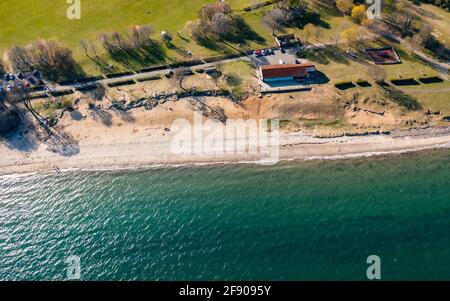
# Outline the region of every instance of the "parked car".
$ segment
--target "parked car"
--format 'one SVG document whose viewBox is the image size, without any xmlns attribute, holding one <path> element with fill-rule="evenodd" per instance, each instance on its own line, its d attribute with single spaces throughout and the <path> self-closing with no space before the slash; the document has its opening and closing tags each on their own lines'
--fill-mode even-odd
<svg viewBox="0 0 450 301">
<path fill-rule="evenodd" d="M 7 92 L 9 92 L 13 90 L 13 85 L 7 85 L 7 90 L 6 88 Z"/>
<path fill-rule="evenodd" d="M 274 55 L 275 54 L 273 49 L 267 49 L 265 50 L 267 54 L 268 55 Z"/>
<path fill-rule="evenodd" d="M 12 74 L 6 74 L 4 77 L 4 81 L 11 81 L 15 80 L 15 76 Z"/>
<path fill-rule="evenodd" d="M 36 79 L 40 80 L 42 76 L 41 72 L 38 70 L 34 70 L 32 73 L 33 76 L 37 78 Z"/>
<path fill-rule="evenodd" d="M 255 56 L 259 57 L 263 56 L 262 50 L 256 50 L 254 53 Z"/>
<path fill-rule="evenodd" d="M 27 79 L 27 82 L 31 85 L 33 86 L 37 84 L 37 83 L 34 78 L 31 77 Z"/>
</svg>

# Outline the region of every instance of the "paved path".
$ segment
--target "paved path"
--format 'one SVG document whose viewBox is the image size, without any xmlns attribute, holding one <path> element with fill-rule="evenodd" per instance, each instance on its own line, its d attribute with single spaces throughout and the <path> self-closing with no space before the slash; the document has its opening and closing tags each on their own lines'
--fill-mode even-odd
<svg viewBox="0 0 450 301">
<path fill-rule="evenodd" d="M 424 53 L 418 50 L 414 50 L 413 53 L 419 57 L 430 65 L 440 73 L 445 79 L 449 78 L 450 67 L 450 63 L 448 62 L 440 62 L 428 56 Z M 412 50 L 412 48 L 406 43 L 404 39 L 395 36 L 389 33 L 384 33 L 384 36 L 389 39 L 396 41 L 401 44 L 405 46 L 407 49 Z"/>
<path fill-rule="evenodd" d="M 46 86 L 49 87 L 52 92 L 61 93 L 72 91 L 82 88 L 92 86 L 99 84 L 109 85 L 110 84 L 115 84 L 123 82 L 143 80 L 147 78 L 166 75 L 169 70 L 175 70 L 178 68 L 168 68 L 164 69 L 140 73 L 136 73 L 129 75 L 119 77 L 115 78 L 108 78 L 86 82 L 81 83 L 77 83 L 69 85 L 49 84 L 47 82 Z M 249 57 L 245 56 L 235 58 L 227 59 L 219 62 L 222 63 L 228 63 L 238 61 L 251 61 Z M 218 62 L 211 63 L 207 63 L 195 65 L 189 67 L 203 68 L 203 69 L 216 66 Z M 45 92 L 37 92 L 33 95 L 45 94 Z"/>
<path fill-rule="evenodd" d="M 165 69 L 152 71 L 123 76 L 115 78 L 109 78 L 80 83 L 69 85 L 47 84 L 51 91 L 57 93 L 63 93 L 73 91 L 85 87 L 93 86 L 100 84 L 109 85 L 129 81 L 139 81 L 151 77 L 162 76 L 166 74 L 169 70 L 173 70 L 173 68 L 167 68 Z M 433 67 L 446 79 L 448 79 L 450 64 L 439 62 L 419 51 L 415 51 L 414 53 Z M 220 63 L 226 63 L 238 61 L 245 61 L 252 62 L 256 65 L 260 65 L 262 64 L 260 60 L 252 55 L 243 55 L 238 57 L 217 62 L 200 64 L 188 67 L 205 68 L 212 67 Z M 335 44 L 335 42 L 325 42 L 323 43 L 309 44 L 305 46 L 305 49 L 314 49 L 327 47 Z M 389 36 L 389 38 L 396 40 L 404 45 L 408 47 L 405 41 L 394 36 Z M 45 95 L 46 93 L 42 91 L 31 94 L 35 96 Z M 370 34 L 367 39 L 374 38 Z"/>
</svg>

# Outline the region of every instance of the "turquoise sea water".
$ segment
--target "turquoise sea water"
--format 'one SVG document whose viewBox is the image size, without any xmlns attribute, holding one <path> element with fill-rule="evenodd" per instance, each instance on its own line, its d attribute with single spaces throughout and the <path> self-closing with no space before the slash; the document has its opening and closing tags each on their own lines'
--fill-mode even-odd
<svg viewBox="0 0 450 301">
<path fill-rule="evenodd" d="M 87 280 L 366 280 L 367 256 L 374 254 L 381 258 L 382 278 L 386 280 L 417 279 L 450 279 L 450 151 L 443 150 L 406 155 L 334 161 L 301 162 L 268 166 L 238 165 L 156 169 L 143 171 L 77 172 L 50 175 L 0 176 L 0 280 L 62 280 L 66 278 L 66 258 L 72 254 L 81 258 L 81 278 Z"/>
</svg>

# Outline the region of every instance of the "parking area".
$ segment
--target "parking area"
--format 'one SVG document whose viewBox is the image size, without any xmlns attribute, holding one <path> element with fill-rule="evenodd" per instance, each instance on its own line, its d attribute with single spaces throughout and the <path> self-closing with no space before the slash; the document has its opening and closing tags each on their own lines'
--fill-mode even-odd
<svg viewBox="0 0 450 301">
<path fill-rule="evenodd" d="M 251 57 L 257 66 L 267 65 L 290 64 L 294 64 L 297 58 L 296 54 L 298 51 L 298 47 L 292 47 L 290 48 L 286 48 L 274 50 L 268 54 L 266 53 L 269 51 L 265 51 L 265 54 L 259 53 L 258 54 L 254 53 Z"/>
</svg>

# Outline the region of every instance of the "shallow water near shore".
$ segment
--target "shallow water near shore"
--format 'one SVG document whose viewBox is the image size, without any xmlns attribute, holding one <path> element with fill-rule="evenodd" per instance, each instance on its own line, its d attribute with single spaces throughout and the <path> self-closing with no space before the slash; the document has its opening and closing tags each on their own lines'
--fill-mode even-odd
<svg viewBox="0 0 450 301">
<path fill-rule="evenodd" d="M 50 175 L 0 176 L 0 279 L 35 280 L 66 280 L 66 257 L 75 255 L 81 258 L 81 280 L 366 280 L 367 256 L 376 254 L 381 258 L 382 280 L 426 279 L 450 279 L 450 150 L 433 150 L 419 153 L 335 161 L 287 162 L 274 166 L 237 165 L 161 168 L 139 171 L 72 172 Z"/>
</svg>

